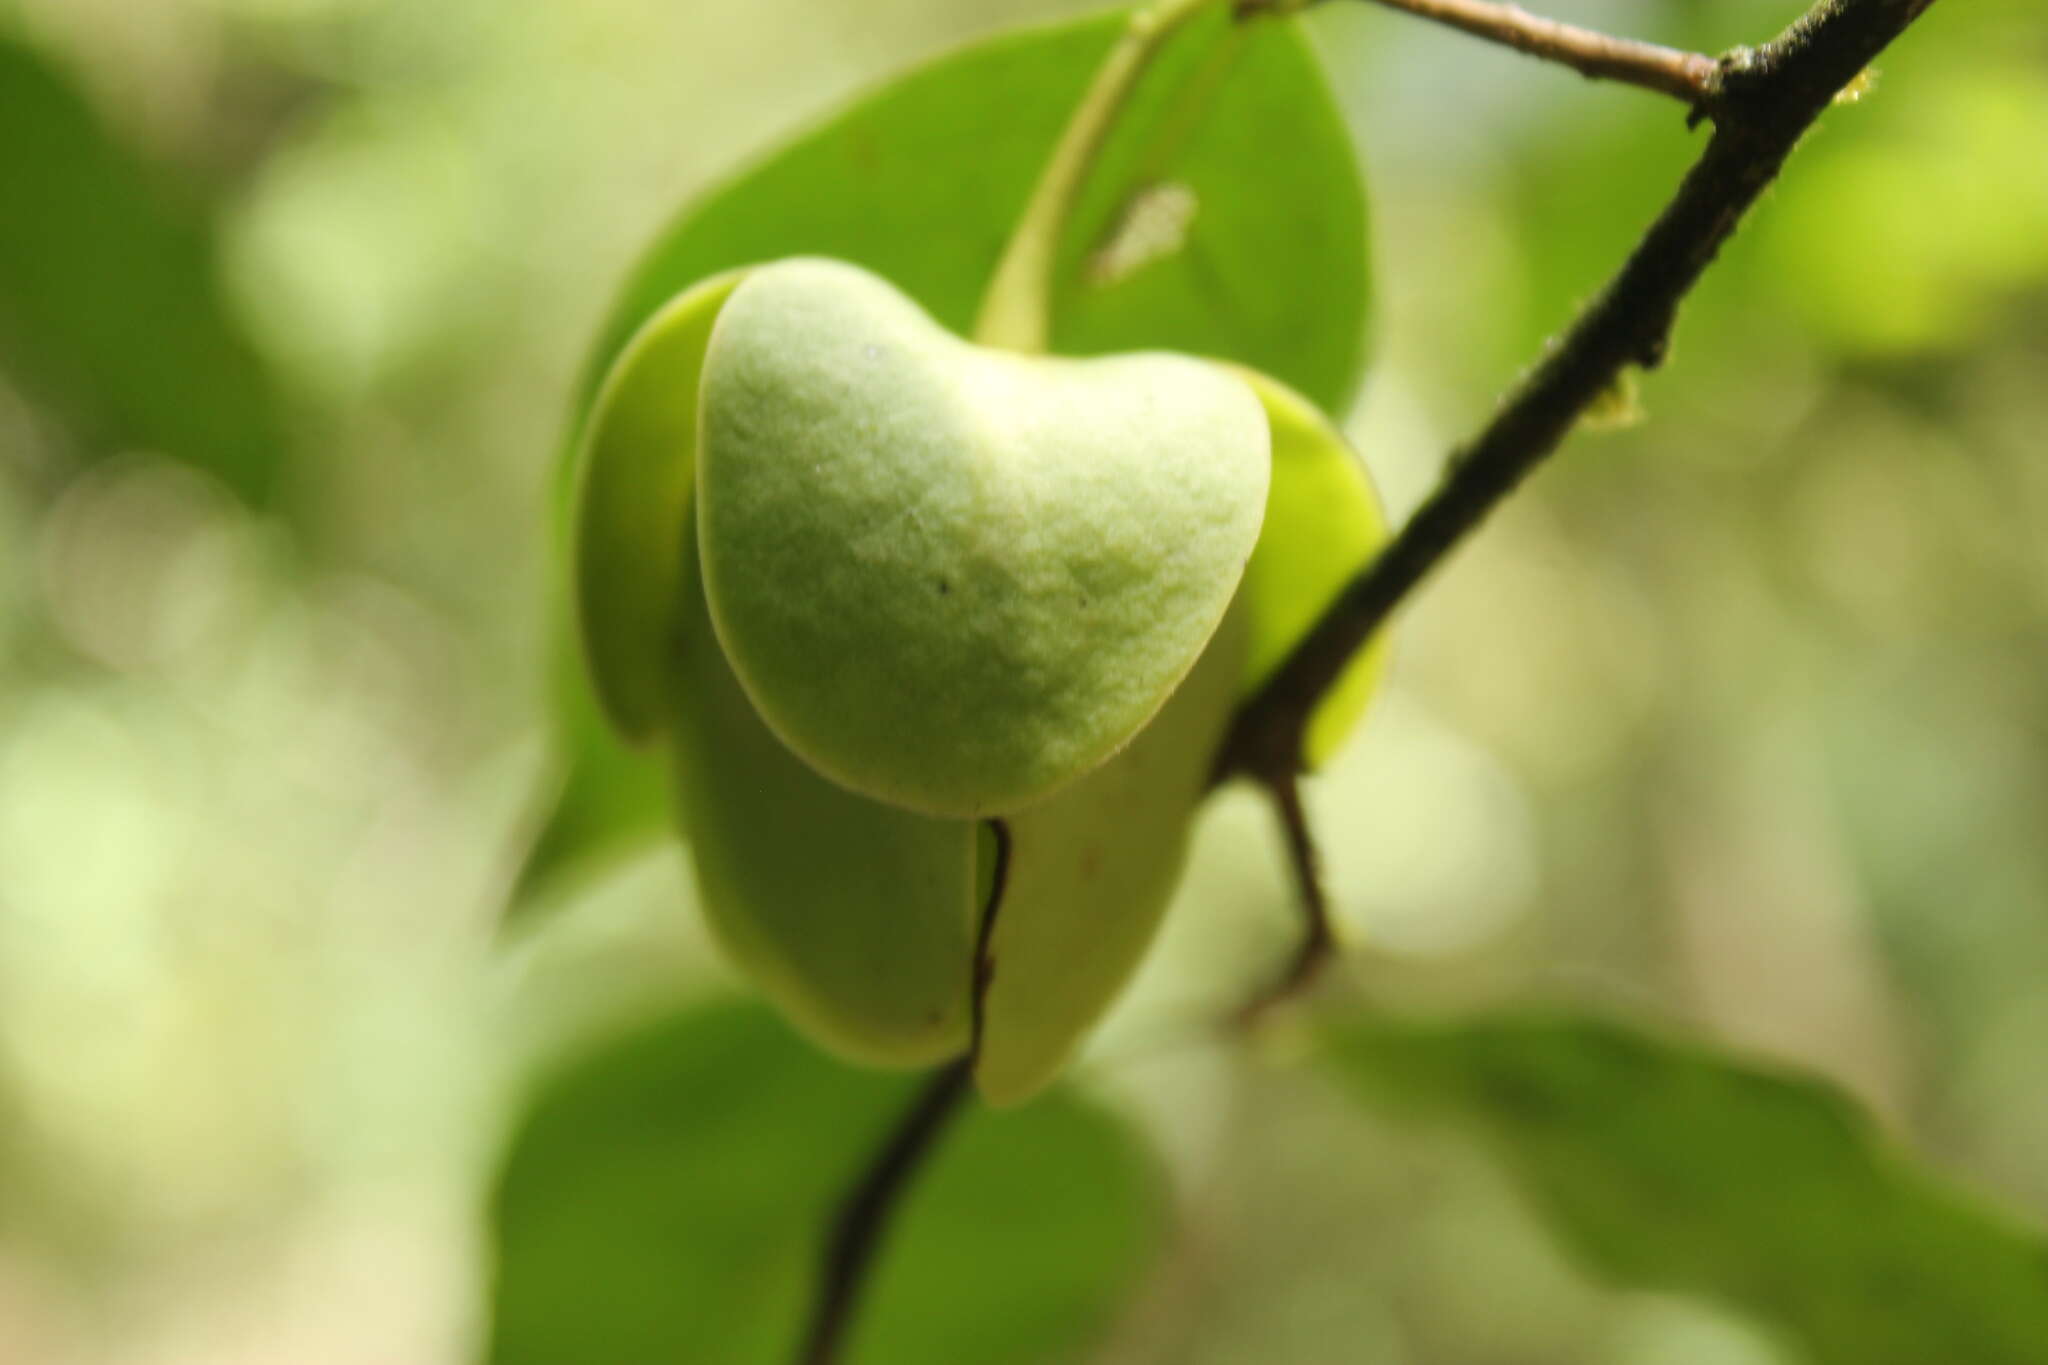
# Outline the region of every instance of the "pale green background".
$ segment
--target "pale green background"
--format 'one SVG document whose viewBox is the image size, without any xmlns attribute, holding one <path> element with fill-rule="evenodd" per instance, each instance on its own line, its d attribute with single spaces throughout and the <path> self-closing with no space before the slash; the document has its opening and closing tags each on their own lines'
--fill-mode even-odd
<svg viewBox="0 0 2048 1365">
<path fill-rule="evenodd" d="M 0 367 L 0 1326 L 5 1365 L 424 1365 L 467 1358 L 482 1314 L 480 1204 L 514 1080 L 597 1021 L 713 976 L 673 857 L 650 860 L 570 911 L 508 963 L 486 956 L 539 763 L 546 496 L 558 428 L 582 351 L 631 255 L 682 196 L 835 97 L 952 41 L 1072 6 L 944 0 L 443 0 L 13 0 L 0 10 L 217 221 L 235 308 L 281 373 L 298 446 L 286 516 L 251 516 L 208 480 L 143 449 L 105 453 Z M 1389 1000 L 1454 1007 L 1528 998 L 1604 1001 L 1826 1071 L 1937 1165 L 2038 1224 L 2048 1209 L 2048 561 L 2048 40 L 2032 0 L 1949 0 L 1906 39 L 1863 104 L 1836 111 L 1699 292 L 1636 428 L 1582 438 L 1416 602 L 1395 652 L 1394 681 L 1361 738 L 1310 792 L 1358 974 Z M 1793 1360 L 1744 1323 L 1698 1302 L 1615 1294 L 1574 1270 L 1492 1167 L 1459 1141 L 1360 1118 L 1302 1077 L 1252 1068 L 1192 1041 L 1188 1021 L 1232 999 L 1284 949 L 1288 903 L 1264 812 L 1233 794 L 1209 815 L 1171 937 L 1086 1073 L 1153 1126 L 1170 1161 L 1188 1233 L 1116 1329 L 1102 1362 L 1747 1365 Z M 1415 504 L 1446 451 L 1621 254 L 1699 144 L 1675 109 L 1352 5 L 1313 20 L 1367 151 L 1381 307 L 1365 396 L 1350 425 L 1398 515 Z M 1791 3 L 1559 4 L 1557 13 L 1711 50 L 1773 31 Z"/>
</svg>

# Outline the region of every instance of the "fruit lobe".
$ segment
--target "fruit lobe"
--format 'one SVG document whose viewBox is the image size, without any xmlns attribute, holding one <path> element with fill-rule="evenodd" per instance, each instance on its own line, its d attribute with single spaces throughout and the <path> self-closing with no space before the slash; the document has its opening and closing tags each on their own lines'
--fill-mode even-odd
<svg viewBox="0 0 2048 1365">
<path fill-rule="evenodd" d="M 987 350 L 953 338 L 883 280 L 841 263 L 798 259 L 756 269 L 734 292 L 716 325 L 704 364 L 698 517 L 711 620 L 743 687 L 770 728 L 817 769 L 863 794 L 933 815 L 972 817 L 1017 811 L 1089 771 L 1130 740 L 1186 675 L 1222 617 L 1256 541 L 1267 495 L 1268 421 L 1246 384 L 1222 367 L 1180 356 L 1145 354 L 1081 361 Z"/>
<path fill-rule="evenodd" d="M 685 560 L 683 539 L 694 506 L 700 373 L 715 318 L 745 273 L 736 270 L 700 282 L 660 309 L 633 338 L 603 384 L 582 449 L 574 509 L 572 553 L 580 637 L 594 689 L 609 720 L 628 740 L 647 742 L 658 732 L 674 697 L 667 646 L 678 637 L 688 605 L 679 580 Z"/>
</svg>

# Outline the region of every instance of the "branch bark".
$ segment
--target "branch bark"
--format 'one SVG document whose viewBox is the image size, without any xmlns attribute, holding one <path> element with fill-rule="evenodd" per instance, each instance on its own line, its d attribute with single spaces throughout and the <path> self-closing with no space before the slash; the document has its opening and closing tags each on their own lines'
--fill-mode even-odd
<svg viewBox="0 0 2048 1365">
<path fill-rule="evenodd" d="M 797 1358 L 798 1365 L 831 1365 L 839 1359 L 858 1301 L 887 1227 L 903 1193 L 948 1124 L 963 1106 L 971 1084 L 971 1059 L 962 1059 L 935 1072 L 849 1191 L 837 1215 L 826 1248 L 808 1327 Z"/>
<path fill-rule="evenodd" d="M 984 1032 L 986 995 L 997 968 L 989 944 L 1006 888 L 1011 844 L 1008 824 L 1000 819 L 987 822 L 995 841 L 995 864 L 990 892 L 979 919 L 970 985 L 971 1041 L 966 1055 L 933 1073 L 846 1194 L 834 1220 L 817 1283 L 808 1327 L 796 1365 L 832 1365 L 841 1358 L 847 1333 L 885 1233 L 902 1196 L 951 1121 L 967 1101 Z"/>
<path fill-rule="evenodd" d="M 1299 778 L 1290 774 L 1272 784 L 1270 794 L 1280 823 L 1302 915 L 1301 936 L 1283 972 L 1238 1012 L 1238 1024 L 1249 1028 L 1276 1007 L 1309 991 L 1338 950 L 1327 896 L 1322 880 L 1320 859 L 1301 800 Z"/>
<path fill-rule="evenodd" d="M 1719 67 L 1714 57 L 1611 35 L 1528 13 L 1515 5 L 1482 0 L 1374 0 L 1385 7 L 1403 11 L 1538 58 L 1570 67 L 1587 78 L 1617 81 L 1675 97 L 1698 109 L 1710 104 L 1717 91 Z"/>
<path fill-rule="evenodd" d="M 1381 554 L 1345 586 L 1275 674 L 1240 712 L 1218 758 L 1217 777 L 1250 776 L 1269 786 L 1302 770 L 1302 736 L 1315 705 L 1394 609 L 1566 437 L 1583 413 L 1633 365 L 1652 369 L 1661 362 L 1680 304 L 1803 136 L 1843 88 L 1934 2 L 1930 0 L 1822 0 L 1771 43 L 1723 55 L 1708 102 L 1716 129 L 1703 153 L 1622 267 L 1508 396 L 1486 428 L 1452 455 L 1441 483 Z"/>
</svg>

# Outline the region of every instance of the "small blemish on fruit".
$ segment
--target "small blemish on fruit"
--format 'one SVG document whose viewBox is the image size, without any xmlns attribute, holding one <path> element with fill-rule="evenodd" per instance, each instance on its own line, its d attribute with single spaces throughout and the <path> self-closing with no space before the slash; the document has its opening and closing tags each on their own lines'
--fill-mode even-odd
<svg viewBox="0 0 2048 1365">
<path fill-rule="evenodd" d="M 940 578 L 937 584 L 937 590 L 940 595 L 949 595 L 951 590 L 949 581 Z"/>
</svg>

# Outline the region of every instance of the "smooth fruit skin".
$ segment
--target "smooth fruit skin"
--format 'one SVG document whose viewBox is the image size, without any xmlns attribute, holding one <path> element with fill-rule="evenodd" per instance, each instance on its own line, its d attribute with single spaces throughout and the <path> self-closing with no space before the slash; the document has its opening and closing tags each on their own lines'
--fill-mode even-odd
<svg viewBox="0 0 2048 1365">
<path fill-rule="evenodd" d="M 1082 361 L 991 351 L 954 338 L 884 280 L 842 263 L 798 258 L 751 271 L 719 314 L 703 367 L 698 518 L 711 619 L 741 684 L 770 728 L 818 770 L 858 792 L 928 814 L 969 818 L 1018 811 L 1093 769 L 1131 739 L 1187 675 L 1224 613 L 1258 537 L 1268 489 L 1268 422 L 1251 390 L 1222 365 L 1153 353 Z"/>
</svg>

